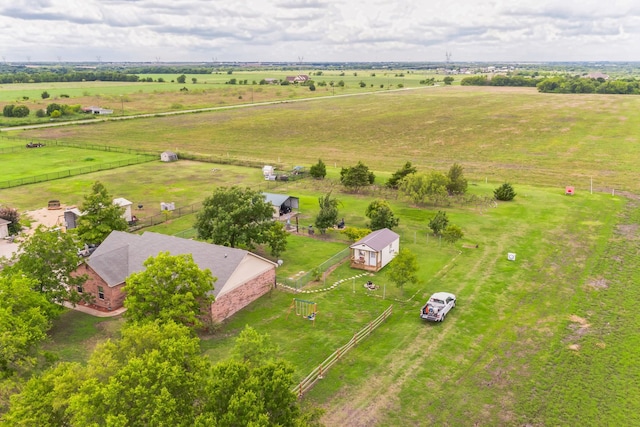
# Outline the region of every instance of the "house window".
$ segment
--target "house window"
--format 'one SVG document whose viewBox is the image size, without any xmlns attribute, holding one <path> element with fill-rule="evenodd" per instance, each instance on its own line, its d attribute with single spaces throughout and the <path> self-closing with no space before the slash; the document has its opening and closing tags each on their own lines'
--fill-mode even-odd
<svg viewBox="0 0 640 427">
<path fill-rule="evenodd" d="M 99 299 L 103 300 L 105 299 L 104 292 L 104 288 L 100 286 L 98 288 L 98 295 Z"/>
<path fill-rule="evenodd" d="M 77 286 L 76 289 L 78 293 L 82 294 L 83 292 L 83 287 L 81 286 Z"/>
</svg>

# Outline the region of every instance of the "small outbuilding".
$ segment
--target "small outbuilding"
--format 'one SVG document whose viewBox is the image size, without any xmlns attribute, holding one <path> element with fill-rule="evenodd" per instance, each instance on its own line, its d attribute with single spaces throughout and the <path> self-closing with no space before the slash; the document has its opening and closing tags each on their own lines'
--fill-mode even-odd
<svg viewBox="0 0 640 427">
<path fill-rule="evenodd" d="M 399 235 L 389 229 L 385 228 L 373 232 L 351 245 L 351 267 L 364 270 L 376 272 L 380 270 L 385 266 L 396 256 L 399 251 Z"/>
<path fill-rule="evenodd" d="M 0 238 L 4 238 L 9 236 L 8 225 L 12 222 L 5 219 L 0 218 Z"/>
<path fill-rule="evenodd" d="M 263 193 L 266 202 L 270 203 L 273 207 L 274 211 L 274 218 L 277 219 L 287 215 L 289 218 L 294 211 L 299 209 L 299 198 L 287 195 L 283 195 L 270 193 Z"/>
<path fill-rule="evenodd" d="M 169 151 L 165 151 L 161 153 L 160 157 L 161 161 L 166 162 L 171 162 L 176 161 L 178 160 L 178 156 L 175 152 Z"/>
<path fill-rule="evenodd" d="M 125 209 L 122 215 L 122 216 L 127 222 L 128 223 L 132 221 L 132 202 L 127 200 L 128 199 L 121 198 L 117 198 L 113 200 L 113 204 Z"/>
</svg>

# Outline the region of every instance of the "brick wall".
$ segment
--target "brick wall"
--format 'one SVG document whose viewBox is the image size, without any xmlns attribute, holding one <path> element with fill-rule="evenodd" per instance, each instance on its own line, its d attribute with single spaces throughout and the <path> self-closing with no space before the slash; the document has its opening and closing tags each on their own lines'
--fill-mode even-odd
<svg viewBox="0 0 640 427">
<path fill-rule="evenodd" d="M 221 296 L 214 301 L 211 308 L 211 313 L 213 320 L 219 322 L 229 317 L 266 293 L 273 288 L 275 281 L 275 267 L 230 292 Z"/>
<path fill-rule="evenodd" d="M 79 267 L 73 274 L 74 276 L 79 275 L 85 275 L 89 277 L 83 286 L 83 292 L 86 294 L 91 294 L 94 298 L 93 304 L 97 306 L 109 309 L 116 309 L 123 306 L 125 295 L 122 289 L 125 284 L 120 284 L 110 288 L 105 281 L 88 265 L 86 264 Z M 98 287 L 102 287 L 104 295 L 104 299 L 100 299 Z"/>
</svg>

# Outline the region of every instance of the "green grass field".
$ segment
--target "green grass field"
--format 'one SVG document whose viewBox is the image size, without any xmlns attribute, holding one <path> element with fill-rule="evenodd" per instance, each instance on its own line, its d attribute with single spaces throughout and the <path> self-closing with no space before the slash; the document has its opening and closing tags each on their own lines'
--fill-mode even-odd
<svg viewBox="0 0 640 427">
<path fill-rule="evenodd" d="M 639 100 L 634 97 L 538 94 L 535 90 L 450 87 L 293 103 L 242 110 L 23 132 L 22 137 L 87 141 L 146 149 L 184 151 L 309 166 L 321 158 L 328 164 L 328 181 L 304 180 L 270 189 L 258 169 L 180 161 L 169 164 L 154 163 L 0 191 L 0 202 L 24 209 L 38 207 L 51 198 L 79 204 L 93 181 L 100 179 L 113 194 L 151 207 L 161 201 L 176 201 L 176 205 L 199 202 L 217 186 L 237 184 L 301 197 L 301 225 L 313 222 L 318 196 L 330 189 L 342 166 L 350 166 L 360 160 L 372 167 L 381 182 L 409 159 L 422 171 L 446 171 L 454 161 L 463 165 L 473 194 L 488 197 L 501 182 L 510 181 L 518 194 L 515 201 L 489 206 L 414 207 L 380 188 L 350 195 L 333 186 L 347 225 L 365 226 L 364 209 L 374 197 L 387 197 L 400 220 L 401 245 L 416 253 L 420 262 L 419 281 L 397 289 L 383 271 L 369 278 L 382 287 L 373 293 L 364 289 L 365 278 L 347 280 L 331 291 L 293 295 L 276 289 L 224 323 L 218 333 L 202 338 L 202 351 L 215 361 L 228 355 L 238 332 L 247 324 L 272 337 L 281 355 L 292 363 L 299 380 L 392 303 L 395 312 L 375 333 L 342 359 L 304 399 L 303 404 L 323 407 L 325 425 L 595 425 L 605 420 L 612 425 L 638 425 L 640 387 L 635 379 L 640 318 L 635 309 L 640 266 L 637 248 L 640 205 L 637 198 Z M 118 321 L 97 326 L 81 316 L 64 317 L 53 332 L 51 350 L 65 360 L 84 360 L 94 343 L 116 334 Z M 289 250 L 282 255 L 284 277 L 312 269 L 348 244 L 332 232 L 326 242 L 319 236 L 292 235 Z M 460 302 L 443 324 L 424 324 L 417 311 L 432 292 L 443 290 L 457 293 Z M 465 231 L 464 239 L 452 247 L 427 236 L 427 222 L 437 209 L 445 209 L 450 219 Z M 319 303 L 315 325 L 289 312 L 295 296 Z M 192 216 L 173 220 L 153 229 L 173 235 L 192 227 Z M 359 273 L 342 264 L 323 283 L 310 286 L 314 290 Z M 564 196 L 564 185 L 575 185 L 576 196 Z M 517 253 L 516 261 L 507 261 L 507 252 Z"/>
</svg>

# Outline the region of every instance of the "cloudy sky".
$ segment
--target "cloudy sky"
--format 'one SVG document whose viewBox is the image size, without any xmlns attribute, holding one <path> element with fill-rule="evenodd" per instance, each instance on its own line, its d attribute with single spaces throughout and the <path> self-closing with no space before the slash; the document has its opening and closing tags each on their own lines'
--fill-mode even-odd
<svg viewBox="0 0 640 427">
<path fill-rule="evenodd" d="M 446 52 L 451 52 L 451 61 L 640 61 L 640 0 L 312 0 L 2 0 L 0 4 L 0 53 L 5 62 L 70 61 L 219 61 L 276 61 L 299 62 L 350 61 L 444 61 Z"/>
</svg>

